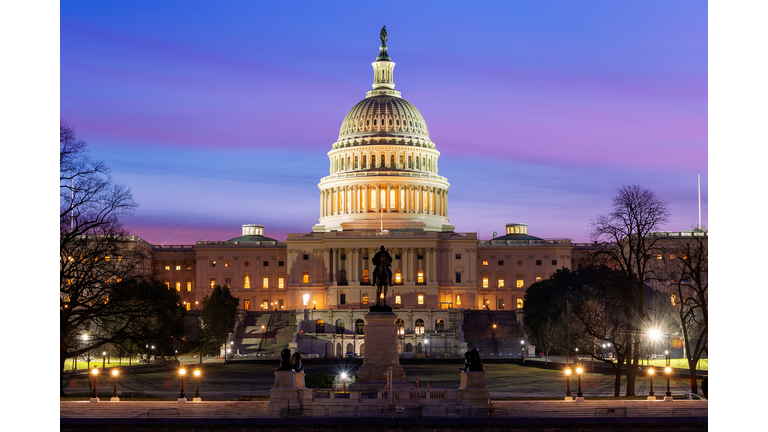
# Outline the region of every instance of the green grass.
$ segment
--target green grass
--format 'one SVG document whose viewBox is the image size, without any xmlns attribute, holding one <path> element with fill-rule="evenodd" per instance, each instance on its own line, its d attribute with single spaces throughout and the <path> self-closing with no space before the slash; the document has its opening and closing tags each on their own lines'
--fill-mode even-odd
<svg viewBox="0 0 768 432">
<path fill-rule="evenodd" d="M 102 368 L 103 361 L 101 357 L 97 359 L 93 359 L 90 363 L 90 369 L 96 367 L 100 369 Z M 120 358 L 112 357 L 109 362 L 106 363 L 106 367 L 116 367 L 120 366 Z M 88 362 L 84 361 L 76 361 L 77 368 L 75 368 L 79 371 L 88 369 Z M 69 371 L 73 369 L 73 364 L 72 359 L 68 359 L 64 365 L 64 370 Z M 130 360 L 125 356 L 122 360 L 122 366 L 128 366 Z M 134 358 L 131 363 L 131 365 L 136 365 L 141 364 Z"/>
<path fill-rule="evenodd" d="M 679 369 L 688 370 L 688 361 L 685 359 L 671 359 L 670 366 L 674 368 Z M 663 368 L 667 365 L 665 359 L 650 359 L 650 365 L 659 368 Z M 701 359 L 698 364 L 697 370 L 708 370 L 708 359 Z M 646 365 L 646 361 L 642 361 L 641 364 Z"/>
</svg>

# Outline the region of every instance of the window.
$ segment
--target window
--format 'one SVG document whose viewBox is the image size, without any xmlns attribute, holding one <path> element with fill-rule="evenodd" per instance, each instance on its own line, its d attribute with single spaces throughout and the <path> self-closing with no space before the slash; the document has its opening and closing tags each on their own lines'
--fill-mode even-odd
<svg viewBox="0 0 768 432">
<path fill-rule="evenodd" d="M 284 261 L 278 261 L 278 265 L 279 267 L 283 267 L 284 265 Z"/>
<path fill-rule="evenodd" d="M 215 278 L 211 278 L 210 281 L 210 285 L 212 290 L 215 286 Z"/>
<path fill-rule="evenodd" d="M 105 256 L 104 260 L 107 262 L 110 262 L 111 258 L 110 256 Z"/>
<path fill-rule="evenodd" d="M 164 269 L 167 271 L 171 270 L 170 269 L 170 267 L 171 266 L 168 265 L 164 266 Z"/>
<path fill-rule="evenodd" d="M 362 298 L 362 304 L 364 305 L 368 305 L 369 299 L 368 295 L 369 294 L 365 293 Z"/>
<path fill-rule="evenodd" d="M 577 269 L 582 269 L 583 265 L 582 267 L 582 264 L 578 264 L 577 267 Z"/>
<path fill-rule="evenodd" d="M 189 311 L 191 310 L 191 303 L 186 303 L 185 306 L 186 310 Z"/>
<path fill-rule="evenodd" d="M 303 256 L 303 260 L 307 260 L 309 259 L 309 255 L 308 254 L 304 254 Z"/>
<path fill-rule="evenodd" d="M 417 299 L 418 297 L 418 303 L 419 305 L 423 305 L 424 303 L 424 295 L 422 294 L 418 294 Z"/>
<path fill-rule="evenodd" d="M 535 279 L 536 282 L 540 282 L 542 279 L 542 277 L 541 276 L 537 276 Z"/>
<path fill-rule="evenodd" d="M 402 319 L 398 319 L 396 322 L 397 330 L 397 334 L 400 335 L 404 335 L 404 322 Z"/>
<path fill-rule="evenodd" d="M 503 266 L 504 265 L 504 261 L 503 260 L 499 260 L 498 263 L 499 266 Z"/>
<path fill-rule="evenodd" d="M 423 258 L 423 254 L 419 253 L 418 255 L 417 253 L 417 259 L 422 260 Z"/>
<path fill-rule="evenodd" d="M 322 319 L 318 319 L 315 324 L 316 324 L 315 328 L 315 332 L 318 333 L 325 333 L 325 324 L 323 320 Z"/>
<path fill-rule="evenodd" d="M 455 254 L 455 259 L 459 260 L 460 258 L 461 260 L 461 254 Z"/>
<path fill-rule="evenodd" d="M 498 310 L 504 310 L 505 304 L 503 298 L 499 298 L 498 301 Z"/>
<path fill-rule="evenodd" d="M 211 261 L 210 264 L 211 267 L 216 267 L 216 261 Z"/>
<path fill-rule="evenodd" d="M 192 290 L 192 283 L 193 282 L 190 281 L 186 282 L 186 290 L 187 292 L 191 292 Z"/>
<path fill-rule="evenodd" d="M 424 334 L 424 321 L 421 319 L 417 319 L 415 323 L 415 334 L 419 335 L 420 334 Z"/>
<path fill-rule="evenodd" d="M 364 269 L 363 272 L 363 282 L 364 284 L 368 284 L 370 283 L 369 276 L 369 271 L 368 269 Z"/>
<path fill-rule="evenodd" d="M 264 300 L 263 298 L 262 307 L 264 309 L 268 309 L 269 307 L 269 300 L 265 298 Z"/>
<path fill-rule="evenodd" d="M 269 265 L 269 261 L 263 261 L 263 265 L 264 267 L 268 267 Z"/>
<path fill-rule="evenodd" d="M 309 272 L 303 272 L 302 283 L 309 283 Z"/>
<path fill-rule="evenodd" d="M 282 277 L 278 278 L 278 289 L 283 289 L 285 288 L 284 283 L 284 279 L 285 278 Z"/>
<path fill-rule="evenodd" d="M 227 261 L 228 262 L 225 262 L 224 266 L 227 267 L 231 267 L 231 262 Z"/>
<path fill-rule="evenodd" d="M 671 303 L 674 307 L 677 303 L 676 295 L 672 294 L 674 295 L 671 295 Z"/>
<path fill-rule="evenodd" d="M 192 269 L 192 267 L 193 266 L 190 265 L 186 266 L 186 270 L 189 271 L 193 270 Z"/>
<path fill-rule="evenodd" d="M 310 297 L 308 293 L 305 293 L 302 297 L 304 306 L 308 306 L 309 304 L 309 297 Z"/>
<path fill-rule="evenodd" d="M 250 277 L 247 273 L 244 277 L 244 289 L 250 289 Z"/>
<path fill-rule="evenodd" d="M 346 294 L 344 293 L 340 293 L 339 296 L 339 304 L 341 305 L 345 305 L 346 303 Z"/>
<path fill-rule="evenodd" d="M 683 260 L 686 260 L 687 258 L 687 254 L 683 254 L 682 257 Z"/>
<path fill-rule="evenodd" d="M 521 299 L 517 299 L 516 304 L 518 309 L 522 309 L 523 307 L 523 300 Z"/>
<path fill-rule="evenodd" d="M 489 284 L 488 277 L 483 277 L 482 282 L 482 287 L 484 288 L 488 288 L 489 286 Z"/>
<path fill-rule="evenodd" d="M 357 319 L 355 325 L 356 334 L 360 335 L 364 335 L 365 328 L 365 324 L 364 320 L 360 319 Z"/>
<path fill-rule="evenodd" d="M 340 259 L 342 260 L 346 260 L 346 253 L 345 255 L 344 253 L 340 255 Z"/>
<path fill-rule="evenodd" d="M 674 254 L 670 254 L 669 257 L 670 261 L 671 260 L 675 259 L 675 255 Z"/>
<path fill-rule="evenodd" d="M 263 279 L 263 283 L 262 285 L 263 289 L 268 289 L 269 287 L 269 279 L 268 277 L 264 277 Z"/>
<path fill-rule="evenodd" d="M 445 330 L 445 323 L 443 319 L 437 319 L 435 323 L 435 331 L 438 332 L 444 332 Z"/>
<path fill-rule="evenodd" d="M 181 266 L 180 265 L 176 265 L 175 268 L 176 271 L 180 271 L 181 270 Z"/>
<path fill-rule="evenodd" d="M 461 283 L 461 272 L 456 272 L 455 275 L 455 282 L 457 283 Z"/>
<path fill-rule="evenodd" d="M 345 328 L 345 323 L 342 319 L 338 319 L 335 323 L 336 330 L 336 334 L 344 334 Z"/>
<path fill-rule="evenodd" d="M 540 260 L 536 260 L 536 265 L 538 266 L 542 265 L 542 261 Z"/>
<path fill-rule="evenodd" d="M 556 266 L 557 264 L 557 260 L 552 260 L 551 263 L 552 265 Z"/>
<path fill-rule="evenodd" d="M 230 287 L 231 287 L 231 278 L 225 278 L 225 286 Z"/>
<path fill-rule="evenodd" d="M 400 305 L 401 303 L 401 296 L 400 294 L 396 294 L 395 297 L 395 303 L 396 305 Z"/>
<path fill-rule="evenodd" d="M 516 281 L 516 287 L 519 288 L 523 288 L 524 286 L 524 280 L 520 278 L 519 277 Z"/>
<path fill-rule="evenodd" d="M 423 270 L 418 270 L 417 276 L 417 283 L 423 284 L 424 282 L 424 274 Z"/>
<path fill-rule="evenodd" d="M 459 306 L 462 304 L 461 301 L 461 296 L 462 295 L 458 294 L 456 296 L 456 305 Z"/>
<path fill-rule="evenodd" d="M 488 262 L 487 260 L 483 260 L 482 263 L 483 266 L 488 266 Z"/>
<path fill-rule="evenodd" d="M 170 290 L 170 283 L 166 281 L 165 284 L 168 290 L 169 288 Z"/>
<path fill-rule="evenodd" d="M 244 309 L 246 310 L 250 310 L 250 300 L 244 300 Z"/>
<path fill-rule="evenodd" d="M 401 272 L 398 268 L 395 273 L 395 284 L 402 284 L 402 281 Z"/>
<path fill-rule="evenodd" d="M 181 288 L 181 283 L 182 282 L 178 281 L 176 283 L 176 291 L 179 292 L 180 292 Z"/>
<path fill-rule="evenodd" d="M 504 286 L 504 279 L 498 279 L 498 285 L 496 285 L 500 288 L 503 288 Z"/>
<path fill-rule="evenodd" d="M 659 260 L 663 259 L 662 254 L 657 254 L 657 259 Z"/>
<path fill-rule="evenodd" d="M 284 309 L 284 299 L 279 299 L 278 302 L 278 306 L 280 309 Z"/>
<path fill-rule="evenodd" d="M 395 259 L 399 259 L 397 260 L 401 259 L 401 254 L 395 254 Z"/>
<path fill-rule="evenodd" d="M 363 259 L 366 260 L 367 260 L 369 256 L 368 255 L 366 252 L 364 255 L 363 253 Z"/>
</svg>

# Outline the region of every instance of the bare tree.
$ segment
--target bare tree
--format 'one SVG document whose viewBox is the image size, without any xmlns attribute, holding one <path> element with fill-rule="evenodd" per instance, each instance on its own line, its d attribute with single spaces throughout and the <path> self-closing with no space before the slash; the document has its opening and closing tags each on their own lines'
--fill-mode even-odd
<svg viewBox="0 0 768 432">
<path fill-rule="evenodd" d="M 625 185 L 618 188 L 612 200 L 612 209 L 610 213 L 598 216 L 590 225 L 590 235 L 592 240 L 603 243 L 615 244 L 615 247 L 599 249 L 592 253 L 594 259 L 607 259 L 623 276 L 620 284 L 622 314 L 624 322 L 623 327 L 623 342 L 619 345 L 623 351 L 620 356 L 626 358 L 627 366 L 627 396 L 635 396 L 635 381 L 643 340 L 642 334 L 648 321 L 645 296 L 645 279 L 652 272 L 649 265 L 650 253 L 657 248 L 658 238 L 651 234 L 658 231 L 671 219 L 667 202 L 660 199 L 653 192 L 638 185 Z"/>
</svg>

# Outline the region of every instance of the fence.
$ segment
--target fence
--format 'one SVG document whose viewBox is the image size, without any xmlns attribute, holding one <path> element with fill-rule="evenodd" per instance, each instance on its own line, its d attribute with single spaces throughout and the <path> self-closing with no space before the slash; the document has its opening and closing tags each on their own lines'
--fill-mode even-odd
<svg viewBox="0 0 768 432">
<path fill-rule="evenodd" d="M 595 417 L 627 417 L 627 411 L 625 407 L 619 407 L 617 408 L 596 408 L 594 412 Z"/>
<path fill-rule="evenodd" d="M 176 408 L 170 408 L 166 409 L 147 409 L 147 418 L 179 418 L 179 410 Z"/>
<path fill-rule="evenodd" d="M 708 417 L 708 408 L 673 408 L 673 417 Z"/>
</svg>

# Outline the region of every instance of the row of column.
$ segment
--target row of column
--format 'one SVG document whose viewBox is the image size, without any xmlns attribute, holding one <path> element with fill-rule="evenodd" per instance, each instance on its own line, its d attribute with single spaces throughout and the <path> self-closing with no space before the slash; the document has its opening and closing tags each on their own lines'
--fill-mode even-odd
<svg viewBox="0 0 768 432">
<path fill-rule="evenodd" d="M 372 263 L 366 267 L 362 259 L 363 254 L 367 253 L 369 262 L 378 250 L 374 248 L 338 248 L 334 249 L 325 249 L 324 254 L 325 262 L 329 263 L 327 283 L 339 282 L 341 270 L 346 270 L 348 283 L 357 285 L 363 278 L 363 271 L 367 268 L 369 272 L 369 281 L 372 281 L 374 267 Z M 424 282 L 434 282 L 436 272 L 436 254 L 435 248 L 401 248 L 399 252 L 395 249 L 390 251 L 394 259 L 396 252 L 401 254 L 401 260 L 393 259 L 392 267 L 394 283 L 395 272 L 399 269 L 404 282 L 418 281 L 418 270 L 424 271 Z M 419 265 L 418 254 L 423 253 L 423 264 Z M 341 254 L 346 254 L 346 259 L 341 260 Z M 351 266 L 345 263 L 351 261 Z"/>
<path fill-rule="evenodd" d="M 321 190 L 321 217 L 344 214 L 363 213 L 377 213 L 381 211 L 390 212 L 428 214 L 440 216 L 447 216 L 447 189 L 424 186 L 390 184 L 384 185 L 378 184 L 374 185 L 363 185 L 341 186 Z"/>
</svg>

